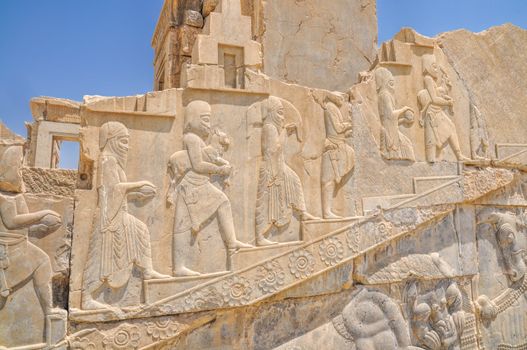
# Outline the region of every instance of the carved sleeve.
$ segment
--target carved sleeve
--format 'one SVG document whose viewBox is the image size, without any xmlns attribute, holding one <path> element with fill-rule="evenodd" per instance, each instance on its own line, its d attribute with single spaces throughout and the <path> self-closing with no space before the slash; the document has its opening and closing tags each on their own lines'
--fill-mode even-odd
<svg viewBox="0 0 527 350">
<path fill-rule="evenodd" d="M 196 173 L 205 174 L 216 174 L 220 173 L 220 167 L 217 166 L 211 163 L 209 163 L 203 160 L 202 149 L 201 145 L 202 143 L 201 139 L 197 135 L 189 133 L 184 136 L 183 140 L 184 146 L 188 153 L 189 158 L 192 168 Z"/>
<path fill-rule="evenodd" d="M 445 99 L 439 96 L 437 92 L 437 86 L 435 82 L 432 77 L 428 76 L 425 76 L 424 81 L 425 88 L 426 88 L 429 93 L 432 103 L 436 105 L 444 106 L 448 106 L 449 102 Z"/>
<path fill-rule="evenodd" d="M 33 213 L 29 213 L 24 199 L 22 195 L 19 195 L 13 200 L 2 196 L 2 200 L 0 208 L 0 215 L 6 228 L 10 230 L 15 230 L 25 228 L 37 223 L 46 215 L 51 214 L 58 216 L 59 215 L 51 211 L 40 211 Z"/>
</svg>

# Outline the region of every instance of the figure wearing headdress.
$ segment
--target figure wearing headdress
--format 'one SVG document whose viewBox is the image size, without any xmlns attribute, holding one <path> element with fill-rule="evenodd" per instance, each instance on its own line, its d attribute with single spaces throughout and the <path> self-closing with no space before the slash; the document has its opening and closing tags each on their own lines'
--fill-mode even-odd
<svg viewBox="0 0 527 350">
<path fill-rule="evenodd" d="M 272 227 L 281 228 L 290 223 L 293 215 L 293 211 L 298 211 L 303 220 L 315 218 L 307 212 L 303 192 L 302 184 L 299 177 L 286 163 L 284 153 L 288 133 L 293 131 L 296 125 L 285 125 L 284 106 L 279 98 L 272 96 L 268 99 L 267 111 L 263 119 L 261 150 L 263 159 L 259 172 L 259 178 L 257 190 L 256 215 L 256 245 L 268 245 L 277 243 L 267 239 Z"/>
<path fill-rule="evenodd" d="M 157 193 L 154 185 L 148 181 L 128 182 L 125 172 L 129 147 L 129 133 L 126 127 L 118 122 L 107 122 L 100 128 L 99 141 L 100 154 L 98 159 L 97 176 L 98 203 L 94 219 L 93 230 L 88 250 L 88 259 L 85 267 L 83 279 L 82 304 L 84 309 L 103 309 L 109 306 L 95 300 L 96 295 L 101 287 L 106 284 L 113 288 L 121 288 L 129 281 L 134 265 L 142 271 L 143 279 L 158 279 L 170 277 L 159 273 L 153 269 L 150 239 L 150 234 L 145 224 L 128 212 L 128 199 L 149 200 Z"/>
<path fill-rule="evenodd" d="M 229 176 L 233 168 L 222 156 L 221 147 L 226 147 L 230 142 L 224 133 L 215 131 L 211 138 L 215 145 L 207 145 L 206 141 L 211 135 L 211 127 L 210 123 L 211 107 L 206 101 L 193 101 L 185 108 L 185 129 L 183 139 L 183 150 L 177 152 L 171 156 L 169 163 L 169 170 L 172 175 L 173 189 L 169 194 L 169 200 L 175 204 L 175 217 L 173 233 L 173 276 L 190 276 L 201 274 L 187 267 L 187 257 L 192 235 L 200 232 L 205 224 L 213 217 L 217 218 L 219 229 L 227 249 L 249 248 L 251 245 L 239 241 L 236 237 L 230 201 L 226 195 L 211 182 L 211 177 L 217 176 L 224 177 Z"/>
<path fill-rule="evenodd" d="M 418 100 L 421 107 L 422 119 L 420 122 L 424 128 L 425 134 L 425 144 L 426 158 L 428 162 L 434 163 L 448 143 L 450 145 L 458 161 L 465 161 L 470 160 L 461 153 L 459 141 L 455 125 L 445 112 L 444 108 L 452 108 L 454 100 L 447 93 L 451 84 L 447 79 L 446 75 L 438 82 L 441 72 L 438 66 L 434 55 L 427 54 L 423 56 L 423 67 L 424 83 L 425 89 L 420 91 L 418 95 Z"/>
<path fill-rule="evenodd" d="M 395 80 L 391 72 L 385 68 L 376 69 L 375 75 L 378 97 L 378 108 L 381 124 L 381 153 L 383 157 L 389 160 L 404 160 L 415 161 L 414 150 L 411 142 L 399 129 L 399 125 L 412 126 L 414 119 L 413 110 L 407 106 L 397 109 L 394 95 L 395 91 Z"/>
</svg>

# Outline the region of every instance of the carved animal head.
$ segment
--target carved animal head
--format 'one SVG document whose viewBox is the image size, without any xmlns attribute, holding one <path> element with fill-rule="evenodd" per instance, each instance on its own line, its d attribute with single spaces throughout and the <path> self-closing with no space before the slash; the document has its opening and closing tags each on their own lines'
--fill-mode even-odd
<svg viewBox="0 0 527 350">
<path fill-rule="evenodd" d="M 214 129 L 211 134 L 210 141 L 210 145 L 219 151 L 223 152 L 227 151 L 231 143 L 230 139 L 226 133 L 218 129 Z"/>
<path fill-rule="evenodd" d="M 500 213 L 496 212 L 491 214 L 488 219 L 487 222 L 493 225 L 496 231 L 496 240 L 501 251 L 506 270 L 505 273 L 510 281 L 514 283 L 524 278 L 527 272 L 527 244 L 525 235 L 520 232 L 518 223 L 516 217 L 509 213 Z"/>
</svg>

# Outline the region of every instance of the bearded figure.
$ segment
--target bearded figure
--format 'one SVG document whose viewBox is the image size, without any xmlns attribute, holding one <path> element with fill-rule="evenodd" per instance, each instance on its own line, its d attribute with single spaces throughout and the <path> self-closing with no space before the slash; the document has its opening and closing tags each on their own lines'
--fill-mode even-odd
<svg viewBox="0 0 527 350">
<path fill-rule="evenodd" d="M 142 279 L 158 279 L 170 277 L 156 272 L 153 268 L 150 241 L 150 234 L 145 224 L 128 212 L 128 200 L 133 199 L 148 200 L 154 197 L 156 193 L 156 187 L 148 181 L 128 182 L 125 172 L 129 147 L 129 133 L 126 127 L 118 122 L 107 122 L 100 129 L 99 141 L 100 155 L 98 159 L 97 176 L 98 203 L 94 219 L 93 232 L 90 240 L 88 260 L 84 271 L 82 303 L 84 309 L 103 309 L 109 307 L 95 299 L 100 289 L 105 285 L 115 289 L 125 286 L 130 279 L 134 266 L 142 270 Z"/>
</svg>

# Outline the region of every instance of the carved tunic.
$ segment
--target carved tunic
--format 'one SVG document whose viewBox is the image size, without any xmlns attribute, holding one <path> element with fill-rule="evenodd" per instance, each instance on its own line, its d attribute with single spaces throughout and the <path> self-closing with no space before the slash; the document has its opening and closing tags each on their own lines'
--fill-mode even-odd
<svg viewBox="0 0 527 350">
<path fill-rule="evenodd" d="M 179 157 L 183 157 L 179 162 L 179 172 L 183 176 L 175 188 L 175 200 L 176 210 L 174 228 L 175 233 L 181 233 L 192 229 L 197 232 L 203 224 L 212 217 L 223 203 L 228 202 L 227 196 L 219 189 L 212 184 L 209 175 L 199 174 L 192 169 L 190 162 L 188 158 L 187 151 L 183 151 Z M 202 139 L 191 132 L 184 136 L 199 139 L 203 160 L 206 161 L 210 159 L 210 150 Z"/>
<path fill-rule="evenodd" d="M 84 284 L 89 285 L 103 281 L 107 281 L 109 285 L 115 288 L 122 287 L 130 278 L 134 264 L 143 268 L 148 267 L 151 260 L 150 235 L 145 224 L 128 212 L 127 195 L 125 190 L 117 185 L 128 181 L 124 172 L 114 156 L 102 156 L 99 164 L 100 174 L 98 193 L 98 206 L 94 222 L 94 230 L 90 241 L 88 261 L 84 275 Z"/>
<path fill-rule="evenodd" d="M 346 143 L 346 133 L 351 129 L 346 127 L 346 123 L 339 109 L 333 103 L 327 103 L 324 113 L 326 133 L 325 148 L 322 158 L 322 175 L 321 182 L 326 183 L 332 181 L 340 182 L 341 179 L 351 172 L 355 163 L 354 149 Z"/>
<path fill-rule="evenodd" d="M 424 118 L 425 140 L 427 146 L 443 147 L 451 137 L 455 135 L 456 131 L 455 125 L 443 110 L 443 106 L 437 105 L 431 101 L 430 92 L 427 91 L 428 95 L 428 102 L 425 106 L 424 111 Z M 436 83 L 430 76 L 426 76 L 424 80 L 432 80 L 428 83 L 435 89 L 437 94 L 441 96 L 442 89 L 439 89 Z"/>
<path fill-rule="evenodd" d="M 264 124 L 262 132 L 262 144 L 263 162 L 260 167 L 257 193 L 256 212 L 256 235 L 264 233 L 272 226 L 282 227 L 290 222 L 293 209 L 303 212 L 306 210 L 301 182 L 297 174 L 286 164 L 283 149 L 287 135 L 283 127 L 279 128 L 274 123 L 268 122 Z"/>
<path fill-rule="evenodd" d="M 384 90 L 379 93 L 378 100 L 378 108 L 382 126 L 381 133 L 381 151 L 386 158 L 391 159 L 396 159 L 415 160 L 413 149 L 411 142 L 405 135 L 400 132 L 399 127 L 399 117 L 393 114 L 396 108 L 394 96 L 388 91 Z"/>
</svg>

